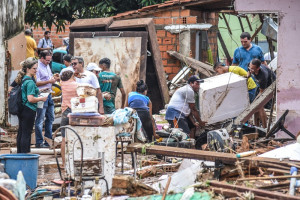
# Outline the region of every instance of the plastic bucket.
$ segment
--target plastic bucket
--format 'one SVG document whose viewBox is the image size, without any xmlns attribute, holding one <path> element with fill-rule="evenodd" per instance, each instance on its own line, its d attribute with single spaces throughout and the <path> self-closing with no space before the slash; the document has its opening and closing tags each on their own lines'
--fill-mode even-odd
<svg viewBox="0 0 300 200">
<path fill-rule="evenodd" d="M 17 179 L 17 175 L 20 170 L 22 171 L 25 180 L 27 185 L 32 189 L 36 188 L 37 184 L 38 168 L 38 163 L 39 155 L 37 154 L 4 154 L 0 156 L 1 163 L 3 163 L 4 164 L 5 172 L 9 175 L 11 179 Z"/>
</svg>

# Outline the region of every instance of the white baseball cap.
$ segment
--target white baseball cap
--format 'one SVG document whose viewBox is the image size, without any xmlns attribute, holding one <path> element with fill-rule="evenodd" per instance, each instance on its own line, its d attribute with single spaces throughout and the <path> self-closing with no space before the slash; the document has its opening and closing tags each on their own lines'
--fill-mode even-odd
<svg viewBox="0 0 300 200">
<path fill-rule="evenodd" d="M 101 71 L 102 69 L 98 67 L 99 66 L 95 63 L 89 63 L 86 68 L 88 71 L 93 71 L 93 70 L 97 71 Z"/>
</svg>

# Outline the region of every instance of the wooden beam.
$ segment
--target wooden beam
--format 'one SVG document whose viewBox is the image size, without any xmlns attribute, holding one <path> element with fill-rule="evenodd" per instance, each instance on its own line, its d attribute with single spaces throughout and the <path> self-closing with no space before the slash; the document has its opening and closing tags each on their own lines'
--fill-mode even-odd
<svg viewBox="0 0 300 200">
<path fill-rule="evenodd" d="M 243 33 L 244 32 L 245 32 L 241 19 L 241 17 L 238 17 L 239 22 Z"/>
<path fill-rule="evenodd" d="M 227 59 L 227 60 L 230 64 L 231 66 L 231 57 L 226 46 L 222 37 L 219 31 L 217 31 L 217 35 L 220 42 L 223 50 Z"/>
<path fill-rule="evenodd" d="M 251 191 L 256 197 L 256 195 L 273 199 L 278 199 L 283 200 L 287 199 L 292 200 L 300 200 L 300 197 L 294 196 L 289 195 L 273 191 L 269 191 L 258 189 L 241 186 L 228 184 L 223 182 L 215 181 L 208 181 L 208 184 L 211 186 L 221 188 L 225 188 L 238 191 L 241 192 L 246 192 Z"/>
<path fill-rule="evenodd" d="M 252 35 L 251 40 L 252 42 L 255 37 L 259 32 L 262 28 L 262 24 L 263 25 L 262 23 L 256 30 L 254 34 Z"/>
<path fill-rule="evenodd" d="M 276 81 L 274 81 L 268 88 L 264 90 L 264 92 L 253 101 L 238 117 L 234 120 L 234 124 L 240 124 L 244 123 L 256 112 L 261 108 L 273 97 L 273 93 L 275 89 L 276 83 Z"/>
<path fill-rule="evenodd" d="M 248 16 L 246 14 L 246 20 L 248 24 L 250 31 L 253 31 L 250 21 Z"/>
<path fill-rule="evenodd" d="M 258 177 L 242 178 L 236 180 L 238 181 L 242 181 L 257 180 L 263 180 L 278 179 L 283 179 L 296 178 L 300 178 L 300 175 L 288 175 L 286 176 L 276 176 L 262 177 Z"/>
<path fill-rule="evenodd" d="M 176 58 L 187 65 L 188 66 L 196 70 L 198 70 L 198 72 L 202 74 L 206 77 L 210 77 L 211 76 L 215 73 L 212 67 L 209 65 L 202 62 L 189 57 L 187 57 L 175 51 L 167 51 L 168 54 Z"/>
<path fill-rule="evenodd" d="M 228 30 L 231 35 L 232 35 L 232 31 L 231 30 L 228 22 L 224 13 L 222 13 L 222 16 L 224 20 Z"/>
<path fill-rule="evenodd" d="M 207 151 L 198 150 L 194 149 L 190 149 L 164 146 L 154 145 L 147 147 L 143 144 L 135 143 L 127 146 L 127 151 L 130 152 L 138 152 L 142 153 L 142 151 L 146 150 L 146 154 L 154 155 L 173 156 L 183 158 L 196 159 L 200 160 L 213 161 L 219 160 L 223 162 L 225 164 L 234 165 L 237 160 L 245 161 L 244 162 L 244 164 L 250 164 L 250 162 L 253 166 L 257 165 L 259 166 L 263 166 L 265 165 L 260 165 L 261 161 L 263 163 L 267 163 L 271 165 L 274 164 L 279 164 L 280 162 L 280 165 L 288 166 L 288 163 L 293 162 L 291 161 L 287 162 L 283 161 L 280 161 L 280 159 L 269 158 L 263 157 L 255 157 L 257 156 L 252 157 L 236 158 L 236 155 L 231 153 L 227 153 Z M 299 164 L 299 162 L 296 162 L 294 160 L 293 163 Z"/>
</svg>

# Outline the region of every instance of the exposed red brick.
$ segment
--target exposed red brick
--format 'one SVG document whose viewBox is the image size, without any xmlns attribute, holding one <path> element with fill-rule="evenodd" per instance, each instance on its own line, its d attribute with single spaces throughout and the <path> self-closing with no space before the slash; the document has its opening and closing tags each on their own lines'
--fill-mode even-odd
<svg viewBox="0 0 300 200">
<path fill-rule="evenodd" d="M 163 11 L 162 13 L 161 11 L 161 16 L 164 17 L 170 17 L 171 15 L 171 11 Z"/>
<path fill-rule="evenodd" d="M 179 10 L 172 10 L 171 15 L 173 17 L 179 17 L 180 15 L 179 14 Z"/>
<path fill-rule="evenodd" d="M 167 37 L 172 38 L 176 38 L 178 34 L 173 34 L 169 32 L 167 32 Z"/>
<path fill-rule="evenodd" d="M 167 65 L 167 60 L 163 59 L 162 62 L 163 65 Z"/>
<path fill-rule="evenodd" d="M 197 23 L 197 17 L 195 16 L 191 17 L 187 17 L 187 24 L 193 24 Z"/>
<path fill-rule="evenodd" d="M 181 67 L 172 67 L 173 71 L 172 69 L 172 73 L 173 73 L 177 74 L 181 69 Z"/>
<path fill-rule="evenodd" d="M 165 45 L 168 44 L 166 45 L 170 44 L 173 44 L 172 39 L 173 38 L 169 38 L 167 37 L 163 39 L 163 44 Z"/>
<path fill-rule="evenodd" d="M 159 48 L 161 52 L 163 52 L 167 51 L 167 46 L 165 45 L 160 45 Z"/>
<path fill-rule="evenodd" d="M 168 25 L 169 24 L 173 24 L 173 18 L 165 18 L 164 20 L 164 24 Z"/>
<path fill-rule="evenodd" d="M 165 37 L 166 35 L 166 31 L 162 30 L 158 30 L 156 31 L 157 37 Z"/>
<path fill-rule="evenodd" d="M 168 80 L 172 80 L 176 75 L 177 74 L 169 74 Z"/>
<path fill-rule="evenodd" d="M 162 38 L 159 38 L 158 36 L 157 41 L 159 45 L 162 44 Z"/>
<path fill-rule="evenodd" d="M 180 11 L 180 15 L 181 17 L 185 17 L 190 16 L 190 10 L 189 9 L 185 9 Z"/>
<path fill-rule="evenodd" d="M 156 18 L 155 20 L 154 18 L 154 23 L 157 24 L 164 24 L 165 22 L 164 18 Z"/>
<path fill-rule="evenodd" d="M 168 74 L 173 72 L 173 71 L 172 67 L 164 67 L 165 72 Z"/>
<path fill-rule="evenodd" d="M 174 45 L 167 45 L 167 50 L 170 51 L 175 51 L 176 50 L 176 46 Z"/>
</svg>

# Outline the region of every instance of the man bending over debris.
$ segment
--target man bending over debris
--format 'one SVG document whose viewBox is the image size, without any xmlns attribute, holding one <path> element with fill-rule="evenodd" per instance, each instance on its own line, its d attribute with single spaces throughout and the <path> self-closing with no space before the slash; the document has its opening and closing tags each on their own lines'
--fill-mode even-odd
<svg viewBox="0 0 300 200">
<path fill-rule="evenodd" d="M 249 96 L 249 100 L 251 104 L 252 103 L 256 96 L 256 92 L 257 86 L 252 77 L 247 78 L 247 71 L 242 68 L 238 66 L 226 66 L 222 63 L 221 62 L 217 62 L 214 66 L 214 71 L 218 74 L 223 74 L 229 72 L 231 72 L 249 79 L 247 79 L 247 84 Z"/>
<path fill-rule="evenodd" d="M 249 68 L 248 77 L 250 77 L 252 73 L 253 74 L 255 79 L 258 81 L 259 87 L 259 95 L 276 80 L 276 76 L 274 72 L 269 68 L 264 65 L 262 65 L 262 62 L 258 59 L 254 58 L 249 64 Z M 267 117 L 263 107 L 262 109 L 259 110 L 259 116 L 262 122 L 263 127 L 266 128 L 267 126 Z M 272 100 L 270 100 L 264 107 L 268 109 L 270 109 L 272 104 Z M 258 122 L 256 122 L 256 125 L 258 125 Z"/>
<path fill-rule="evenodd" d="M 184 133 L 190 134 L 192 128 L 194 127 L 205 126 L 205 122 L 203 122 L 200 118 L 199 112 L 197 110 L 195 104 L 195 92 L 198 92 L 200 87 L 200 83 L 204 81 L 197 76 L 193 75 L 188 80 L 188 84 L 178 89 L 173 95 L 169 103 L 166 113 L 165 120 L 166 118 L 173 129 L 176 125 L 183 130 Z M 192 135 L 189 136 L 192 137 Z M 174 123 L 175 120 L 175 125 Z"/>
</svg>

